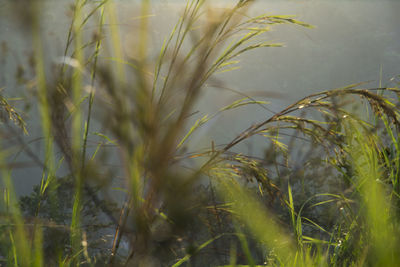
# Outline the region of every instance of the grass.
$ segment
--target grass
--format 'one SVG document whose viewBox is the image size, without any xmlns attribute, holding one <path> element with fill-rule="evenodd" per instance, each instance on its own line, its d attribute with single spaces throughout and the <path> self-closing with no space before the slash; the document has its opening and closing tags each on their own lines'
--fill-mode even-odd
<svg viewBox="0 0 400 267">
<path fill-rule="evenodd" d="M 365 82 L 306 96 L 262 121 L 251 125 L 227 144 L 216 144 L 210 139 L 210 148 L 200 151 L 187 151 L 186 146 L 195 132 L 220 114 L 243 106 L 256 105 L 264 107 L 267 103 L 241 93 L 241 98 L 213 113 L 196 117 L 193 108 L 201 97 L 206 82 L 219 73 L 236 69 L 238 57 L 251 50 L 282 46 L 265 40 L 264 34 L 278 24 L 312 28 L 312 26 L 288 16 L 264 15 L 249 17 L 244 15 L 253 2 L 244 0 L 217 14 L 209 12 L 206 1 L 188 0 L 181 16 L 155 57 L 153 51 L 148 51 L 150 24 L 149 19 L 150 1 L 142 1 L 138 32 L 137 59 L 124 59 L 117 14 L 113 1 L 75 1 L 62 62 L 54 71 L 48 71 L 38 15 L 43 4 L 39 0 L 13 4 L 15 10 L 24 9 L 28 21 L 26 30 L 32 37 L 34 84 L 42 128 L 44 157 L 37 157 L 21 136 L 27 132 L 23 112 L 11 106 L 5 94 L 0 98 L 3 125 L 0 133 L 5 140 L 12 132 L 21 148 L 42 171 L 42 180 L 31 195 L 18 198 L 13 190 L 12 177 L 17 149 L 1 144 L 0 162 L 5 190 L 2 205 L 0 244 L 0 255 L 7 266 L 315 266 L 394 266 L 398 263 L 399 199 L 399 143 L 397 134 L 400 123 L 398 105 L 399 90 L 397 86 L 391 87 L 368 88 Z M 268 145 L 263 158 L 234 152 L 235 146 L 257 136 L 263 138 Z M 96 33 L 91 41 L 85 35 L 88 24 L 95 25 Z M 63 168 L 69 170 L 64 177 L 59 174 Z M 118 168 L 106 167 L 118 161 Z M 193 125 L 188 125 L 188 119 L 194 119 Z M 356 109 L 362 102 L 365 107 Z"/>
</svg>

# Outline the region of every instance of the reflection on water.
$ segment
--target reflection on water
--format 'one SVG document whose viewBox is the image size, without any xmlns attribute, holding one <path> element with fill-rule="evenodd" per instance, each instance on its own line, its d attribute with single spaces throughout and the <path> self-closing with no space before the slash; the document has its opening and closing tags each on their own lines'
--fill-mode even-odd
<svg viewBox="0 0 400 267">
<path fill-rule="evenodd" d="M 240 70 L 221 74 L 205 88 L 204 95 L 196 108 L 199 117 L 217 110 L 239 96 L 231 91 L 213 87 L 213 82 L 224 85 L 222 87 L 264 96 L 270 102 L 269 109 L 275 111 L 303 96 L 321 90 L 334 88 L 357 82 L 373 80 L 372 84 L 377 84 L 381 76 L 383 82 L 400 73 L 400 19 L 398 15 L 400 8 L 400 1 L 311 1 L 259 1 L 249 12 L 253 14 L 294 14 L 301 20 L 316 26 L 315 30 L 283 25 L 264 35 L 268 40 L 286 43 L 286 48 L 267 48 L 250 53 L 241 58 Z M 31 40 L 23 28 L 12 16 L 7 3 L 1 3 L 0 8 L 0 88 L 5 88 L 3 94 L 16 97 L 21 96 L 29 97 L 30 93 L 25 91 L 18 81 L 18 74 L 28 80 L 32 75 L 32 70 L 18 68 L 22 66 L 29 66 L 32 48 Z M 256 106 L 227 113 L 218 118 L 194 136 L 193 149 L 209 145 L 210 140 L 220 143 L 225 143 L 251 124 L 272 113 Z M 56 58 L 63 56 L 70 18 L 67 7 L 72 1 L 46 1 L 40 15 L 43 22 L 42 31 L 48 66 L 54 66 Z M 164 39 L 170 32 L 182 9 L 184 1 L 159 0 L 153 2 L 151 13 L 151 40 L 149 48 L 156 55 Z M 136 57 L 131 48 L 136 46 L 139 8 L 136 2 L 122 0 L 117 3 L 123 48 L 128 58 Z M 32 186 L 40 180 L 42 170 L 33 168 L 14 170 L 14 177 L 18 192 L 24 194 L 30 191 Z M 40 150 L 40 125 L 34 104 L 26 115 L 30 135 L 25 138 L 31 148 L 42 158 L 43 154 Z M 94 25 L 88 24 L 85 30 L 87 40 L 92 37 Z M 210 8 L 216 11 L 232 1 L 222 1 Z M 23 161 L 27 158 L 22 154 L 18 157 Z M 245 145 L 236 149 L 247 149 Z"/>
</svg>

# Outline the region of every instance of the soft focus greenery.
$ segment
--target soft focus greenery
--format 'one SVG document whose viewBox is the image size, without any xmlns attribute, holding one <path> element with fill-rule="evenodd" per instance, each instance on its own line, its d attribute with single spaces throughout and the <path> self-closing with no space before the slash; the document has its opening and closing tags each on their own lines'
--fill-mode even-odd
<svg viewBox="0 0 400 267">
<path fill-rule="evenodd" d="M 30 66 L 34 74 L 22 84 L 34 95 L 37 110 L 29 111 L 40 116 L 43 157 L 34 152 L 26 141 L 28 119 L 24 121 L 24 110 L 13 107 L 4 93 L 0 99 L 2 117 L 0 161 L 4 192 L 1 208 L 0 259 L 7 266 L 395 266 L 400 262 L 399 243 L 400 144 L 398 138 L 400 123 L 398 104 L 400 91 L 396 85 L 392 87 L 369 88 L 365 82 L 306 96 L 275 114 L 267 113 L 264 120 L 251 125 L 227 144 L 217 144 L 211 139 L 209 148 L 199 151 L 188 150 L 192 135 L 218 115 L 242 107 L 256 105 L 268 109 L 268 102 L 239 93 L 240 98 L 213 114 L 200 114 L 194 109 L 208 81 L 218 78 L 218 73 L 236 69 L 239 56 L 255 49 L 268 49 L 283 45 L 265 40 L 265 33 L 278 24 L 285 24 L 289 27 L 313 27 L 290 16 L 261 14 L 253 18 L 245 15 L 253 0 L 241 0 L 227 9 L 216 11 L 208 8 L 208 1 L 188 0 L 181 16 L 158 51 L 149 51 L 149 19 L 150 1 L 141 1 L 139 23 L 136 31 L 137 45 L 133 47 L 135 58 L 125 58 L 115 3 L 110 0 L 94 1 L 76 0 L 70 8 L 71 23 L 66 38 L 62 63 L 49 66 L 41 31 L 40 13 L 44 3 L 38 0 L 19 0 L 11 5 L 18 21 L 23 22 L 26 37 L 32 44 L 33 55 Z M 15 160 L 21 149 L 42 171 L 42 179 L 30 195 L 18 198 L 13 188 L 13 169 L 17 167 Z M 236 152 L 236 146 L 251 138 L 257 138 L 265 143 L 264 158 Z M 5 142 L 10 135 L 18 141 L 14 148 Z"/>
</svg>

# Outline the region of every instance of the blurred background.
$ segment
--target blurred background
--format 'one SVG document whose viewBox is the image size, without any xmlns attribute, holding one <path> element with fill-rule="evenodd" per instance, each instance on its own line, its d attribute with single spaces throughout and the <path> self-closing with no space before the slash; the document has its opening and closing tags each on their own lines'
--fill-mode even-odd
<svg viewBox="0 0 400 267">
<path fill-rule="evenodd" d="M 217 145 L 227 143 L 244 129 L 256 122 L 260 121 L 302 97 L 319 91 L 336 88 L 363 81 L 371 81 L 370 86 L 386 85 L 400 73 L 400 2 L 383 0 L 339 1 L 310 0 L 306 1 L 263 0 L 256 2 L 248 12 L 252 15 L 264 14 L 273 15 L 296 15 L 298 20 L 314 25 L 314 29 L 285 25 L 274 27 L 272 31 L 264 35 L 265 39 L 274 42 L 284 43 L 286 47 L 257 49 L 240 58 L 240 69 L 220 74 L 210 80 L 204 90 L 200 100 L 193 110 L 197 112 L 189 126 L 198 118 L 206 114 L 211 114 L 235 100 L 243 97 L 234 90 L 267 101 L 269 111 L 256 105 L 227 112 L 206 125 L 192 137 L 188 151 L 193 151 L 210 146 L 210 140 L 214 140 Z M 0 80 L 1 94 L 14 99 L 12 103 L 20 109 L 27 123 L 28 135 L 23 137 L 26 143 L 39 157 L 43 156 L 41 141 L 41 128 L 35 103 L 21 105 L 20 98 L 29 99 L 33 94 L 26 85 L 33 76 L 32 71 L 26 67 L 32 59 L 32 42 L 25 29 L 26 25 L 18 19 L 8 0 L 1 0 L 0 5 Z M 55 1 L 47 0 L 40 11 L 42 37 L 45 47 L 45 59 L 49 68 L 59 63 L 63 55 L 71 18 L 71 1 Z M 155 58 L 164 40 L 170 33 L 184 7 L 185 0 L 153 0 L 150 17 L 151 26 L 149 49 Z M 134 60 L 135 54 L 131 52 L 135 44 L 140 11 L 139 1 L 117 0 L 116 4 L 120 29 L 122 47 L 127 61 Z M 18 195 L 30 194 L 33 186 L 40 181 L 42 169 L 33 165 L 15 169 L 12 174 Z M 234 151 L 258 154 L 264 149 L 263 144 L 255 144 L 257 138 L 236 147 Z M 210 1 L 210 9 L 224 9 L 237 1 Z M 89 23 L 84 30 L 85 38 L 92 38 L 96 26 Z M 23 153 L 19 153 L 17 161 L 24 162 L 30 159 Z M 94 124 L 92 131 L 101 128 L 100 124 Z"/>
</svg>

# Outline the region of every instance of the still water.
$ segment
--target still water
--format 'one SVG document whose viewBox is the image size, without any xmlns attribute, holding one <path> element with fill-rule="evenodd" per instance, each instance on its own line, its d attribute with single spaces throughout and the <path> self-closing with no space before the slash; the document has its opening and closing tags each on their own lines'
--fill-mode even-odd
<svg viewBox="0 0 400 267">
<path fill-rule="evenodd" d="M 288 25 L 278 26 L 264 36 L 266 40 L 285 43 L 285 48 L 266 48 L 257 50 L 241 57 L 240 69 L 230 72 L 220 74 L 216 77 L 225 87 L 256 96 L 264 96 L 271 110 L 278 111 L 299 98 L 318 91 L 335 88 L 362 81 L 371 81 L 370 86 L 378 86 L 380 79 L 384 87 L 390 79 L 400 74 L 400 1 L 330 1 L 316 0 L 294 1 L 264 1 L 257 1 L 248 14 L 296 15 L 297 19 L 314 25 L 315 29 L 310 29 Z M 31 40 L 23 29 L 25 25 L 21 25 L 12 13 L 8 1 L 2 0 L 0 4 L 0 42 L 4 48 L 0 56 L 0 88 L 4 88 L 2 94 L 8 97 L 29 97 L 31 93 L 18 83 L 16 77 L 19 66 L 27 66 L 32 49 Z M 266 110 L 258 107 L 251 107 L 228 112 L 222 116 L 218 117 L 192 137 L 190 150 L 210 145 L 210 140 L 214 140 L 217 144 L 226 143 L 251 124 L 259 121 L 270 115 Z M 46 1 L 41 13 L 42 28 L 42 37 L 45 44 L 46 61 L 50 67 L 63 55 L 69 25 L 68 6 L 72 1 Z M 160 0 L 152 2 L 151 17 L 150 50 L 157 52 L 181 13 L 185 1 Z M 128 58 L 135 56 L 128 53 L 135 44 L 135 37 L 139 12 L 138 1 L 116 0 L 123 48 Z M 209 86 L 205 90 L 201 99 L 196 108 L 199 117 L 216 111 L 220 108 L 241 97 L 231 92 Z M 28 194 L 41 177 L 41 168 L 29 167 L 14 170 L 13 177 L 18 194 Z M 27 119 L 29 135 L 23 139 L 39 157 L 43 156 L 40 127 L 37 112 L 34 106 L 23 116 Z M 212 9 L 222 9 L 235 1 L 208 1 L 213 3 Z M 255 144 L 246 144 L 235 149 L 244 151 Z M 24 161 L 28 158 L 22 152 L 16 161 Z M 89 36 L 92 32 L 89 25 L 86 31 Z M 25 75 L 27 79 L 31 74 L 27 68 Z"/>
</svg>

